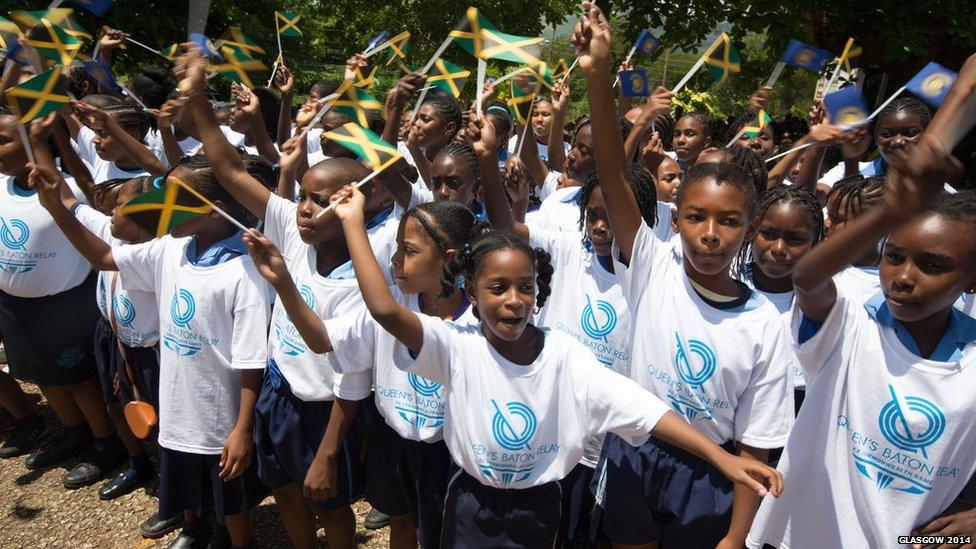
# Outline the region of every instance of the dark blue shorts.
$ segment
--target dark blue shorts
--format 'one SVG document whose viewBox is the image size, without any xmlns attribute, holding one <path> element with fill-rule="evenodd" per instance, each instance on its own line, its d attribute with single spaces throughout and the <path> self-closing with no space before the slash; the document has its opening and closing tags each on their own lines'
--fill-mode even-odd
<svg viewBox="0 0 976 549">
<path fill-rule="evenodd" d="M 562 505 L 563 513 L 563 537 L 571 547 L 573 540 L 590 540 L 589 530 L 594 502 L 594 497 L 591 488 L 591 482 L 594 475 L 594 469 L 582 464 L 577 464 L 571 472 L 561 481 L 563 497 Z"/>
<path fill-rule="evenodd" d="M 292 484 L 302 489 L 309 468 L 325 433 L 331 413 L 333 401 L 304 401 L 295 396 L 273 360 L 269 361 L 255 411 L 255 449 L 258 477 L 273 490 Z M 363 494 L 364 464 L 359 457 L 363 439 L 363 424 L 359 413 L 340 450 L 337 462 L 337 497 L 326 501 L 308 501 L 316 510 L 330 510 L 347 506 Z"/>
<path fill-rule="evenodd" d="M 20 298 L 0 291 L 0 331 L 3 335 L 10 375 L 17 380 L 42 385 L 61 386 L 79 383 L 97 377 L 94 355 L 92 349 L 95 325 L 100 315 L 96 303 L 96 288 L 97 274 L 94 270 L 82 284 L 55 295 L 36 298 Z"/>
<path fill-rule="evenodd" d="M 94 356 L 105 403 L 109 405 L 123 405 L 136 399 L 118 347 L 118 338 L 111 328 L 109 322 L 100 316 L 95 328 L 94 345 Z M 143 400 L 150 403 L 158 410 L 159 366 L 157 350 L 153 348 L 139 347 L 129 347 L 123 344 L 126 356 L 135 377 L 134 381 Z M 115 382 L 118 378 L 118 393 L 115 392 Z"/>
<path fill-rule="evenodd" d="M 430 443 L 403 439 L 384 422 L 371 426 L 369 438 L 370 442 L 367 457 L 366 496 L 371 505 L 381 511 L 392 516 L 412 515 L 419 541 L 423 547 L 439 548 L 445 495 L 451 469 L 452 460 L 445 443 L 441 441 Z"/>
<path fill-rule="evenodd" d="M 452 463 L 452 475 L 448 485 L 441 541 L 441 547 L 454 548 L 553 548 L 560 538 L 562 490 L 560 483 L 554 482 L 526 489 L 500 489 L 486 486 Z"/>
<path fill-rule="evenodd" d="M 243 474 L 226 483 L 218 477 L 220 455 L 193 454 L 164 448 L 160 448 L 159 517 L 171 517 L 188 509 L 193 511 L 198 516 L 202 516 L 206 508 L 212 504 L 218 522 L 223 523 L 225 515 L 247 514 L 267 496 L 268 490 L 256 476 L 256 467 L 253 461 Z"/>
<path fill-rule="evenodd" d="M 653 438 L 639 447 L 634 447 L 616 435 L 608 433 L 593 481 L 593 489 L 596 499 L 591 526 L 591 538 L 599 531 L 613 542 L 624 544 L 643 544 L 661 540 L 665 547 L 713 547 L 727 534 L 730 523 L 734 484 L 709 463 L 673 445 Z M 726 443 L 723 448 L 732 452 L 732 443 Z"/>
</svg>

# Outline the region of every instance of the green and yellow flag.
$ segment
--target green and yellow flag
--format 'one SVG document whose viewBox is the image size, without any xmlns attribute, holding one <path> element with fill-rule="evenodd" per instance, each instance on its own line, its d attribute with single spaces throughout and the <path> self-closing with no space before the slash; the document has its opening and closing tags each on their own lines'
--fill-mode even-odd
<svg viewBox="0 0 976 549">
<path fill-rule="evenodd" d="M 32 29 L 27 38 L 26 43 L 36 49 L 39 53 L 61 65 L 69 66 L 82 45 L 81 41 L 71 36 L 58 26 L 47 19 L 41 19 L 39 24 Z"/>
<path fill-rule="evenodd" d="M 19 10 L 10 12 L 11 19 L 19 26 L 22 31 L 27 32 L 39 24 L 42 19 L 46 19 L 56 25 L 61 25 L 71 14 L 73 10 L 69 8 L 56 8 L 49 10 L 31 11 Z"/>
<path fill-rule="evenodd" d="M 708 49 L 703 57 L 705 63 L 707 68 L 717 82 L 722 83 L 732 74 L 740 72 L 741 68 L 740 63 L 740 57 L 738 52 L 732 43 L 729 35 L 723 32 Z"/>
<path fill-rule="evenodd" d="M 552 90 L 554 86 L 554 77 L 545 61 L 539 61 L 538 64 L 529 67 L 531 79 L 534 82 L 536 93 L 540 93 L 543 87 Z"/>
<path fill-rule="evenodd" d="M 511 35 L 498 31 L 492 23 L 480 14 L 477 8 L 469 7 L 466 13 L 466 21 L 462 28 L 451 31 L 449 35 L 463 48 L 476 57 L 483 60 L 496 59 L 532 65 L 539 64 L 540 45 L 543 41 L 542 37 L 526 37 Z"/>
<path fill-rule="evenodd" d="M 269 68 L 261 61 L 248 56 L 235 48 L 228 46 L 221 47 L 221 53 L 224 58 L 224 62 L 219 64 L 211 64 L 208 68 L 208 70 L 250 88 L 254 87 L 253 81 Z"/>
<path fill-rule="evenodd" d="M 361 126 L 368 127 L 369 117 L 370 113 L 381 113 L 383 109 L 383 103 L 378 101 L 366 92 L 353 86 L 350 86 L 343 91 L 341 96 L 332 103 L 333 107 L 338 111 L 344 113 Z"/>
<path fill-rule="evenodd" d="M 513 118 L 519 125 L 526 125 L 529 120 L 532 105 L 537 95 L 539 89 L 539 85 L 534 77 L 530 76 L 528 77 L 516 77 L 512 79 L 511 86 L 511 97 L 507 103 Z"/>
<path fill-rule="evenodd" d="M 4 101 L 17 118 L 19 124 L 24 125 L 35 119 L 57 110 L 70 103 L 70 97 L 68 96 L 67 79 L 62 77 L 60 65 L 55 67 L 17 86 L 9 88 L 3 92 Z"/>
<path fill-rule="evenodd" d="M 755 139 L 772 120 L 770 116 L 763 110 L 760 110 L 757 114 L 756 118 L 750 121 L 743 129 L 743 133 L 751 139 Z"/>
<path fill-rule="evenodd" d="M 236 26 L 232 26 L 227 29 L 215 43 L 217 48 L 221 48 L 225 46 L 232 47 L 251 57 L 255 55 L 265 55 L 266 51 L 249 38 L 243 34 L 242 29 Z"/>
<path fill-rule="evenodd" d="M 118 211 L 122 215 L 130 216 L 135 223 L 153 233 L 157 238 L 166 234 L 175 226 L 199 216 L 213 212 L 213 205 L 185 183 L 170 175 L 164 187 L 146 192 L 130 200 Z"/>
<path fill-rule="evenodd" d="M 553 80 L 560 80 L 569 72 L 569 68 L 564 58 L 560 58 L 556 64 L 555 71 L 552 75 Z"/>
<path fill-rule="evenodd" d="M 176 43 L 178 44 L 173 44 L 161 50 L 160 53 L 162 56 L 171 61 L 174 61 L 181 55 L 180 44 Z"/>
<path fill-rule="evenodd" d="M 285 37 L 302 37 L 302 32 L 297 26 L 298 22 L 301 20 L 302 16 L 288 11 L 281 12 L 275 11 L 275 17 L 276 27 L 278 35 Z"/>
<path fill-rule="evenodd" d="M 354 152 L 360 159 L 364 161 L 375 171 L 381 171 L 402 158 L 395 146 L 384 141 L 373 132 L 353 122 L 349 122 L 335 130 L 324 133 L 322 137 L 339 144 Z"/>
<path fill-rule="evenodd" d="M 850 62 L 852 58 L 858 57 L 864 53 L 860 46 L 856 45 L 853 38 L 849 38 L 846 43 L 841 58 L 841 62 L 844 66 L 845 70 L 848 74 L 852 72 L 853 68 Z"/>
<path fill-rule="evenodd" d="M 405 60 L 409 44 L 409 39 L 411 35 L 409 31 L 405 31 L 390 39 L 388 58 L 387 56 L 386 66 L 388 66 L 399 60 Z"/>
<path fill-rule="evenodd" d="M 355 70 L 355 77 L 356 79 L 352 85 L 362 88 L 371 89 L 376 85 L 377 80 L 375 76 L 378 70 L 378 66 L 372 66 L 368 72 L 368 74 L 364 74 L 361 67 L 357 67 Z"/>
<path fill-rule="evenodd" d="M 0 17 L 0 34 L 5 35 L 12 35 L 15 37 L 20 34 L 20 28 L 13 22 L 5 18 Z"/>
<path fill-rule="evenodd" d="M 444 92 L 452 95 L 456 98 L 459 97 L 471 72 L 451 63 L 439 57 L 435 62 L 430 73 L 427 78 L 427 83 L 435 86 Z"/>
</svg>

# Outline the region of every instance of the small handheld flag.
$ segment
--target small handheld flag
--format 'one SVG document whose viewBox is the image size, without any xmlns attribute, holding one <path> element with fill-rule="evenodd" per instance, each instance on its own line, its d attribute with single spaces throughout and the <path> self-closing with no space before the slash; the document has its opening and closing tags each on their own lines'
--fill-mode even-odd
<svg viewBox="0 0 976 549">
<path fill-rule="evenodd" d="M 179 57 L 180 53 L 180 44 L 173 44 L 165 48 L 160 51 L 160 55 L 171 61 L 175 61 Z"/>
<path fill-rule="evenodd" d="M 658 38 L 653 35 L 648 29 L 643 29 L 636 39 L 634 47 L 635 51 L 646 58 L 651 58 L 659 46 L 660 43 Z"/>
<path fill-rule="evenodd" d="M 25 32 L 29 31 L 40 23 L 42 19 L 46 19 L 56 25 L 61 25 L 69 17 L 73 10 L 69 8 L 55 8 L 47 10 L 33 11 L 18 10 L 10 12 L 11 19 Z"/>
<path fill-rule="evenodd" d="M 60 64 L 68 66 L 81 48 L 82 42 L 66 33 L 63 29 L 46 19 L 41 19 L 40 23 L 31 30 L 25 43 L 35 48 L 40 54 Z"/>
<path fill-rule="evenodd" d="M 116 79 L 111 70 L 110 65 L 99 59 L 83 62 L 80 64 L 84 70 L 96 80 L 103 89 L 115 92 L 120 89 Z"/>
<path fill-rule="evenodd" d="M 0 17 L 0 35 L 12 35 L 16 38 L 20 32 L 20 28 L 13 22 L 5 18 Z"/>
<path fill-rule="evenodd" d="M 409 40 L 411 35 L 409 31 L 404 31 L 389 41 L 389 56 L 388 54 L 386 65 L 389 65 L 398 60 L 405 60 L 409 44 Z"/>
<path fill-rule="evenodd" d="M 67 86 L 67 79 L 62 77 L 61 66 L 56 66 L 17 86 L 9 88 L 2 93 L 5 102 L 18 119 L 19 124 L 24 125 L 35 119 L 57 110 L 70 103 Z"/>
<path fill-rule="evenodd" d="M 361 89 L 352 86 L 347 88 L 337 100 L 333 102 L 333 106 L 336 110 L 345 114 L 358 124 L 364 127 L 368 126 L 370 113 L 380 113 L 383 109 L 383 104 Z"/>
<path fill-rule="evenodd" d="M 499 32 L 492 23 L 480 14 L 477 8 L 469 7 L 466 13 L 467 29 L 456 29 L 451 31 L 449 35 L 464 49 L 477 58 L 484 60 L 494 59 L 503 60 L 531 65 L 539 64 L 540 45 L 543 41 L 542 37 L 523 37 Z"/>
<path fill-rule="evenodd" d="M 191 33 L 189 36 L 189 40 L 195 43 L 201 49 L 205 56 L 216 59 L 221 59 L 221 56 L 213 42 L 205 35 L 198 33 Z"/>
<path fill-rule="evenodd" d="M 531 112 L 533 103 L 535 99 L 537 87 L 533 86 L 524 87 L 519 84 L 516 79 L 511 82 L 511 92 L 512 96 L 507 103 L 513 118 L 519 125 L 527 126 Z"/>
<path fill-rule="evenodd" d="M 732 74 L 740 72 L 741 68 L 740 63 L 740 57 L 738 52 L 732 43 L 728 34 L 723 32 L 716 40 L 703 58 L 707 68 L 718 83 L 724 82 Z"/>
<path fill-rule="evenodd" d="M 620 80 L 621 91 L 625 97 L 647 97 L 649 94 L 649 89 L 648 72 L 646 68 L 637 68 L 637 69 L 621 71 L 618 75 Z"/>
<path fill-rule="evenodd" d="M 248 56 L 261 55 L 266 54 L 265 50 L 258 45 L 252 40 L 243 34 L 242 29 L 236 26 L 232 26 L 227 29 L 215 43 L 216 48 L 221 49 L 226 46 L 235 48 Z"/>
<path fill-rule="evenodd" d="M 755 139 L 773 119 L 763 110 L 759 110 L 755 119 L 751 120 L 749 124 L 743 127 L 743 133 L 751 139 Z"/>
<path fill-rule="evenodd" d="M 211 64 L 208 68 L 208 70 L 244 85 L 248 88 L 254 88 L 253 82 L 262 72 L 267 70 L 268 68 L 264 63 L 257 59 L 248 56 L 242 52 L 230 46 L 224 46 L 221 50 L 224 56 L 225 62 L 220 64 Z"/>
<path fill-rule="evenodd" d="M 349 122 L 338 128 L 323 134 L 324 138 L 341 145 L 353 152 L 362 160 L 368 164 L 373 171 L 381 171 L 402 158 L 396 147 L 384 141 L 372 131 L 353 122 Z"/>
<path fill-rule="evenodd" d="M 119 214 L 132 217 L 133 222 L 151 232 L 158 238 L 170 232 L 173 227 L 197 217 L 208 214 L 214 210 L 214 205 L 202 197 L 177 178 L 169 176 L 164 187 L 148 191 L 132 199 L 120 208 Z"/>
<path fill-rule="evenodd" d="M 827 110 L 831 124 L 847 128 L 855 127 L 868 121 L 868 112 L 866 103 L 859 89 L 855 86 L 849 86 L 828 94 L 822 99 Z"/>
<path fill-rule="evenodd" d="M 12 61 L 21 67 L 29 66 L 31 62 L 27 55 L 27 49 L 26 51 L 15 37 L 14 39 L 4 44 L 3 49 L 0 53 L 4 59 Z M 0 37 L 0 41 L 4 41 L 2 37 Z"/>
<path fill-rule="evenodd" d="M 944 100 L 957 77 L 957 73 L 934 62 L 930 62 L 905 85 L 907 89 L 934 108 L 939 108 Z"/>
<path fill-rule="evenodd" d="M 459 97 L 471 72 L 451 63 L 444 59 L 438 59 L 434 62 L 434 73 L 428 76 L 427 83 L 434 85 L 439 89 L 446 93 L 450 94 L 455 98 Z"/>
<path fill-rule="evenodd" d="M 111 7 L 114 0 L 73 0 L 74 3 L 101 18 Z"/>
<path fill-rule="evenodd" d="M 369 69 L 368 74 L 364 74 L 361 67 L 355 67 L 355 77 L 356 79 L 353 85 L 361 88 L 370 89 L 374 87 L 377 81 L 375 76 L 378 71 L 378 66 L 373 66 Z"/>
<path fill-rule="evenodd" d="M 810 46 L 802 42 L 791 39 L 779 61 L 789 66 L 800 68 L 816 73 L 819 73 L 831 58 L 832 54 L 828 51 Z"/>
<path fill-rule="evenodd" d="M 363 52 L 371 52 L 376 49 L 382 44 L 387 41 L 388 37 L 388 31 L 381 31 L 380 33 L 372 37 L 368 42 Z"/>
<path fill-rule="evenodd" d="M 276 29 L 279 36 L 290 37 L 301 37 L 302 33 L 297 25 L 303 16 L 287 11 L 282 12 L 276 11 L 275 14 Z"/>
<path fill-rule="evenodd" d="M 556 69 L 553 74 L 554 80 L 561 80 L 569 72 L 569 68 L 564 58 L 560 58 L 556 64 Z"/>
</svg>

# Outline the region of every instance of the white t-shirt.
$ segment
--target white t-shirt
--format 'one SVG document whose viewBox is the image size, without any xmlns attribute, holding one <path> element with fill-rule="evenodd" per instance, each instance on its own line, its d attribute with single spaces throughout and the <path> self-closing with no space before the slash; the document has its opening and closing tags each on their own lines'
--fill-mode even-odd
<svg viewBox="0 0 976 549">
<path fill-rule="evenodd" d="M 72 143 L 78 155 L 88 167 L 95 185 L 114 179 L 129 179 L 150 174 L 140 166 L 130 170 L 119 168 L 116 163 L 103 160 L 98 155 L 94 144 L 95 134 L 89 127 L 82 126 L 75 139 Z"/>
<path fill-rule="evenodd" d="M 633 342 L 631 377 L 654 394 L 668 402 L 695 427 L 720 445 L 732 439 L 757 448 L 778 448 L 786 442 L 793 419 L 793 390 L 787 368 L 788 359 L 786 335 L 779 311 L 761 295 L 753 294 L 746 304 L 736 309 L 722 310 L 707 304 L 692 287 L 684 271 L 681 242 L 661 242 L 642 222 L 635 239 L 629 267 L 619 262 L 619 247 L 613 246 L 614 268 L 627 302 L 631 305 Z"/>
<path fill-rule="evenodd" d="M 410 351 L 373 319 L 366 307 L 362 306 L 357 312 L 324 321 L 337 359 L 333 364 L 342 368 L 341 373 L 372 371 L 376 406 L 388 425 L 402 438 L 415 441 L 435 442 L 443 439 L 445 405 L 444 391 L 440 384 L 413 373 L 407 373 L 415 359 L 410 356 Z M 418 294 L 405 295 L 394 285 L 389 288 L 395 300 L 421 316 Z M 454 322 L 462 326 L 479 324 L 469 308 Z"/>
<path fill-rule="evenodd" d="M 958 495 L 976 470 L 976 431 L 973 427 L 973 395 L 976 390 L 975 346 L 971 343 L 963 349 L 961 361 L 940 363 L 913 355 L 901 342 L 892 328 L 872 319 L 858 293 L 838 287 L 837 301 L 814 337 L 796 346 L 796 354 L 808 378 L 807 395 L 778 468 L 783 472 L 786 487 L 779 499 L 764 498 L 748 538 L 748 546 L 757 548 L 766 543 L 782 547 L 851 547 L 898 548 L 897 536 L 906 535 L 942 512 Z M 793 335 L 797 338 L 803 312 L 796 310 L 793 317 Z"/>
<path fill-rule="evenodd" d="M 91 270 L 90 264 L 71 244 L 46 210 L 41 206 L 36 192 L 18 194 L 13 176 L 0 176 L 0 185 L 3 195 L 0 205 L 0 290 L 16 297 L 35 298 L 59 294 L 84 282 Z"/>
<path fill-rule="evenodd" d="M 789 330 L 792 314 L 792 309 L 794 301 L 794 291 L 782 292 L 769 292 L 761 290 L 757 288 L 754 281 L 751 276 L 746 276 L 744 282 L 755 291 L 763 296 L 774 305 L 779 312 L 783 321 L 785 328 Z M 799 389 L 805 389 L 806 384 L 802 369 L 799 364 L 791 347 L 787 352 L 789 356 L 789 363 L 788 368 L 790 372 L 794 388 Z M 753 269 L 759 268 L 752 265 Z"/>
<path fill-rule="evenodd" d="M 546 230 L 572 232 L 582 236 L 579 223 L 581 214 L 577 200 L 582 187 L 565 187 L 554 191 L 544 200 L 539 209 L 526 215 L 526 223 L 532 227 L 536 227 Z M 656 207 L 657 222 L 653 230 L 654 234 L 664 241 L 668 240 L 675 234 L 671 226 L 671 214 L 673 206 L 669 203 L 658 201 Z"/>
<path fill-rule="evenodd" d="M 487 486 L 510 489 L 528 488 L 563 479 L 581 460 L 585 441 L 601 433 L 611 432 L 626 437 L 646 436 L 668 410 L 666 405 L 626 378 L 604 367 L 576 340 L 559 332 L 547 331 L 542 352 L 531 365 L 517 365 L 503 358 L 487 341 L 480 331 L 480 325 L 461 326 L 425 315 L 418 315 L 423 326 L 423 344 L 416 361 L 410 363 L 410 371 L 442 384 L 446 400 L 444 438 L 453 459 L 467 473 Z"/>
<path fill-rule="evenodd" d="M 535 142 L 538 150 L 539 155 L 543 162 L 548 162 L 548 136 L 546 143 L 540 143 L 530 134 L 526 134 L 526 138 Z M 507 146 L 507 151 L 510 156 L 515 154 L 518 142 L 519 135 L 513 135 L 509 140 Z M 569 143 L 563 142 L 564 153 L 568 155 L 571 147 Z"/>
<path fill-rule="evenodd" d="M 294 395 L 305 401 L 328 401 L 340 398 L 353 401 L 363 399 L 369 395 L 371 384 L 370 372 L 355 371 L 350 374 L 339 374 L 344 368 L 336 363 L 336 356 L 332 353 L 321 355 L 311 352 L 279 300 L 275 300 L 270 329 L 268 336 L 269 354 L 290 386 Z M 344 278 L 325 278 L 316 271 L 316 250 L 301 240 L 296 223 L 297 204 L 272 194 L 269 198 L 264 220 L 266 236 L 280 248 L 290 272 L 306 304 L 315 311 L 319 318 L 326 319 L 353 314 L 363 304 L 356 279 L 352 276 Z M 368 362 L 368 357 L 360 356 L 359 361 Z"/>
<path fill-rule="evenodd" d="M 626 377 L 630 377 L 631 357 L 631 317 L 629 308 L 614 274 L 603 267 L 595 253 L 586 249 L 578 237 L 578 233 L 564 233 L 530 229 L 530 246 L 544 249 L 551 254 L 553 267 L 552 294 L 535 318 L 534 324 L 539 327 L 558 330 L 574 338 L 587 348 L 605 366 Z M 595 467 L 599 457 L 604 437 L 600 434 L 587 442 L 582 462 L 589 467 Z"/>
<path fill-rule="evenodd" d="M 882 291 L 878 267 L 869 267 L 849 266 L 839 273 L 835 275 L 833 279 L 837 287 L 843 287 L 851 289 L 862 297 L 862 303 L 866 302 Z"/>
<path fill-rule="evenodd" d="M 97 294 L 97 303 L 103 317 L 109 321 L 109 303 L 112 307 L 119 339 L 128 347 L 152 347 L 159 342 L 159 313 L 156 297 L 153 292 L 124 289 L 120 279 L 115 281 L 113 293 L 113 279 L 119 278 L 118 272 L 100 271 L 98 275 Z M 119 246 L 127 243 L 111 236 L 111 218 L 86 205 L 79 205 L 74 214 L 79 222 L 102 240 L 112 246 Z"/>
<path fill-rule="evenodd" d="M 158 297 L 161 344 L 160 349 L 159 445 L 165 448 L 194 454 L 219 455 L 238 418 L 241 388 L 237 370 L 265 368 L 267 360 L 268 305 L 266 301 L 265 285 L 249 256 L 241 256 L 211 267 L 198 267 L 189 262 L 185 253 L 191 238 L 176 239 L 166 236 L 143 244 L 115 246 L 112 251 L 126 290 L 154 291 Z"/>
</svg>

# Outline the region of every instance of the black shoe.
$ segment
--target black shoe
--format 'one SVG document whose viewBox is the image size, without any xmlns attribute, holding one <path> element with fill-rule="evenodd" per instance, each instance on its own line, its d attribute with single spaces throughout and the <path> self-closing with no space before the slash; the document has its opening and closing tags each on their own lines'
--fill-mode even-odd
<svg viewBox="0 0 976 549">
<path fill-rule="evenodd" d="M 141 523 L 139 527 L 142 537 L 149 539 L 158 539 L 163 537 L 179 528 L 183 525 L 184 517 L 183 513 L 181 512 L 165 520 L 160 520 L 156 512 L 148 519 Z"/>
<path fill-rule="evenodd" d="M 76 489 L 91 484 L 107 473 L 117 468 L 125 462 L 127 458 L 125 448 L 119 439 L 115 438 L 112 442 L 93 442 L 89 451 L 79 458 L 79 463 L 62 477 L 62 483 L 66 489 Z"/>
<path fill-rule="evenodd" d="M 91 444 L 91 437 L 71 432 L 65 431 L 49 445 L 42 449 L 36 451 L 26 458 L 25 463 L 27 468 L 33 470 L 51 467 L 87 451 Z"/>
<path fill-rule="evenodd" d="M 184 533 L 182 533 L 166 547 L 169 549 L 206 549 L 209 545 L 209 540 L 206 538 L 198 538 L 192 537 Z"/>
<path fill-rule="evenodd" d="M 152 478 L 154 474 L 151 468 L 147 471 L 141 471 L 131 466 L 109 481 L 102 485 L 98 492 L 100 499 L 106 501 L 120 497 L 131 492 Z"/>
<path fill-rule="evenodd" d="M 390 516 L 382 512 L 375 508 L 371 508 L 371 509 L 364 519 L 364 527 L 371 530 L 377 530 L 389 526 L 390 520 Z"/>
<path fill-rule="evenodd" d="M 44 420 L 40 415 L 35 414 L 20 421 L 0 448 L 0 458 L 6 459 L 26 454 L 32 451 L 36 445 L 47 433 L 47 426 Z"/>
<path fill-rule="evenodd" d="M 0 432 L 5 432 L 13 430 L 17 426 L 18 422 L 6 409 L 0 407 Z"/>
</svg>

